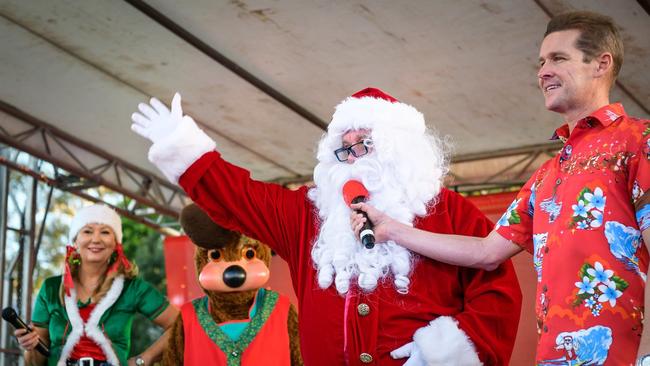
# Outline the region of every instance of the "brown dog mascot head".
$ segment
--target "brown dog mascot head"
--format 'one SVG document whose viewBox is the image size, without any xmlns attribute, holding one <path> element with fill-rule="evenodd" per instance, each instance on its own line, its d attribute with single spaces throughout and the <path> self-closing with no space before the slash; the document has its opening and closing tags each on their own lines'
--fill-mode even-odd
<svg viewBox="0 0 650 366">
<path fill-rule="evenodd" d="M 269 269 L 271 258 L 271 251 L 269 247 L 245 236 L 217 225 L 196 204 L 190 204 L 182 210 L 180 218 L 181 225 L 190 239 L 196 246 L 195 263 L 200 285 L 207 296 L 209 313 L 215 324 L 219 325 L 234 320 L 249 320 L 258 292 L 267 282 L 270 274 Z M 172 328 L 172 335 L 164 354 L 163 365 L 182 365 L 185 359 L 184 355 L 185 347 L 183 327 L 183 310 Z M 287 330 L 289 337 L 289 348 L 291 365 L 302 365 L 299 347 L 297 316 L 294 306 L 290 304 L 287 316 Z M 274 354 L 270 349 L 269 358 Z"/>
</svg>

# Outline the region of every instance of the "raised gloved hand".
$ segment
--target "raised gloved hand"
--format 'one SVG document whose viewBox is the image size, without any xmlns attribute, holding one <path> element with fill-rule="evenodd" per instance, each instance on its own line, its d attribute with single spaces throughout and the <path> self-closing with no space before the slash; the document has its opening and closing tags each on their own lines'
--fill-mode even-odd
<svg viewBox="0 0 650 366">
<path fill-rule="evenodd" d="M 133 122 L 131 129 L 141 136 L 148 139 L 154 143 L 158 142 L 163 138 L 174 133 L 175 128 L 183 121 L 183 114 L 181 104 L 181 95 L 175 92 L 171 106 L 171 111 L 160 101 L 156 98 L 151 98 L 150 105 L 145 103 L 140 103 L 138 106 L 139 111 L 132 114 L 131 119 Z"/>
<path fill-rule="evenodd" d="M 153 142 L 148 155 L 149 160 L 159 168 L 171 183 L 178 183 L 180 176 L 198 159 L 206 153 L 214 150 L 216 146 L 215 142 L 202 130 L 190 116 L 183 116 L 180 93 L 176 93 L 172 99 L 171 110 L 156 98 L 151 98 L 150 104 L 141 103 L 137 106 L 139 111 L 130 116 L 133 122 L 131 129 L 141 136 Z"/>
</svg>

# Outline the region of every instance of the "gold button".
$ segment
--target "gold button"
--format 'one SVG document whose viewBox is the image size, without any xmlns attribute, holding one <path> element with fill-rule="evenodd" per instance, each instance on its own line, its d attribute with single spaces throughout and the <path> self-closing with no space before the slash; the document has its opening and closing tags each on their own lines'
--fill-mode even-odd
<svg viewBox="0 0 650 366">
<path fill-rule="evenodd" d="M 370 363 L 373 361 L 373 357 L 370 354 L 366 353 L 361 353 L 360 355 L 360 359 L 362 363 Z"/>
<path fill-rule="evenodd" d="M 370 311 L 370 306 L 364 303 L 360 303 L 357 307 L 357 308 L 359 315 L 364 316 L 368 315 Z"/>
</svg>

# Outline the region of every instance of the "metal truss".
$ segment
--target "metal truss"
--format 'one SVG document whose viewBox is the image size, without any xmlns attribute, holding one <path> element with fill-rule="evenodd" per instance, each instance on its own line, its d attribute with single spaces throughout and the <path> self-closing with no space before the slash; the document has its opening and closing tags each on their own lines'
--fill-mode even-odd
<svg viewBox="0 0 650 366">
<path fill-rule="evenodd" d="M 44 232 L 52 195 L 53 187 L 50 187 L 45 205 L 45 211 L 38 233 L 36 229 L 37 225 L 36 214 L 38 206 L 37 195 L 39 178 L 33 177 L 28 183 L 29 189 L 20 192 L 20 197 L 10 189 L 10 180 L 11 170 L 6 166 L 0 165 L 0 301 L 2 308 L 13 307 L 23 318 L 29 321 L 31 316 L 34 268 L 36 262 L 36 258 Z M 7 322 L 0 322 L 0 365 L 23 364 L 23 360 L 18 357 L 21 353 L 17 346 L 13 333 Z M 18 226 L 10 226 L 8 217 L 10 200 L 16 214 Z M 2 159 L 10 153 L 5 149 L 1 149 L 0 156 Z"/>
<path fill-rule="evenodd" d="M 453 157 L 449 168 L 449 172 L 445 182 L 445 186 L 460 193 L 475 194 L 481 194 L 494 193 L 516 189 L 518 190 L 541 164 L 549 158 L 554 156 L 561 147 L 561 142 L 549 143 L 483 153 L 461 155 Z M 313 185 L 313 176 L 306 175 L 299 177 L 278 178 L 272 182 L 294 189 L 302 185 Z M 485 171 L 491 171 L 490 175 L 486 176 Z"/>
<path fill-rule="evenodd" d="M 153 228 L 166 235 L 175 235 L 179 234 L 178 212 L 189 200 L 180 189 L 160 179 L 71 136 L 5 103 L 0 102 L 0 301 L 2 309 L 11 305 L 27 322 L 31 319 L 33 286 L 37 260 L 55 188 L 89 201 L 107 204 L 124 216 Z M 0 322 L 0 365 L 22 365 L 24 361 L 18 348 L 11 328 L 7 322 Z M 24 188 L 16 191 L 9 182 L 19 176 Z M 45 182 L 46 194 L 39 193 L 43 188 Z"/>
<path fill-rule="evenodd" d="M 549 143 L 483 153 L 462 155 L 453 158 L 448 176 L 445 183 L 447 187 L 463 193 L 474 193 L 478 192 L 484 194 L 520 188 L 530 177 L 539 166 L 551 157 L 555 156 L 560 149 L 562 145 L 559 141 Z M 490 176 L 486 176 L 485 171 L 489 171 Z"/>
<path fill-rule="evenodd" d="M 67 172 L 54 176 L 47 176 L 42 172 L 32 171 L 3 159 L 0 163 L 35 176 L 53 186 L 93 201 L 99 200 L 83 191 L 89 188 L 102 186 L 131 199 L 127 209 L 115 208 L 123 215 L 166 233 L 166 221 L 176 221 L 179 211 L 190 201 L 179 188 L 158 177 L 72 136 L 0 100 L 0 142 L 49 162 Z M 469 154 L 453 157 L 446 185 L 459 192 L 494 192 L 521 186 L 542 162 L 555 154 L 562 145 L 557 142 L 477 154 Z M 286 186 L 309 184 L 311 176 L 280 178 L 273 182 Z M 492 175 L 485 177 L 486 166 Z"/>
<path fill-rule="evenodd" d="M 163 179 L 137 167 L 50 125 L 0 100 L 0 142 L 52 164 L 56 169 L 50 172 L 36 170 L 22 165 L 5 157 L 0 160 L 1 164 L 35 177 L 49 185 L 95 202 L 103 202 L 101 197 L 94 196 L 86 191 L 93 188 L 102 187 L 124 196 L 123 202 L 129 202 L 126 210 L 108 202 L 104 202 L 114 207 L 120 214 L 164 233 L 168 233 L 168 223 L 176 224 L 180 210 L 190 202 L 182 190 Z"/>
</svg>

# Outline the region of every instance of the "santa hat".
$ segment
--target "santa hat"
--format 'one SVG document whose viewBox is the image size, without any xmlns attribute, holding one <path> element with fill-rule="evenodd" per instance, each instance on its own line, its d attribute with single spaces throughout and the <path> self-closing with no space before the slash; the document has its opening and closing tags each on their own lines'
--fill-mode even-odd
<svg viewBox="0 0 650 366">
<path fill-rule="evenodd" d="M 73 243 L 75 238 L 80 230 L 86 225 L 91 223 L 108 225 L 112 229 L 115 235 L 117 243 L 122 243 L 122 226 L 120 216 L 112 209 L 105 205 L 99 204 L 95 204 L 81 209 L 76 213 L 70 226 L 69 235 L 69 242 Z"/>
<path fill-rule="evenodd" d="M 115 260 L 108 269 L 108 274 L 118 270 L 120 263 L 128 271 L 132 266 L 124 254 L 122 243 L 122 225 L 119 215 L 112 209 L 105 205 L 99 204 L 95 204 L 81 209 L 76 213 L 70 226 L 69 235 L 70 243 L 73 243 L 76 236 L 83 227 L 88 224 L 103 224 L 109 226 L 113 231 L 117 242 L 115 250 L 117 254 Z M 66 250 L 65 265 L 63 283 L 66 295 L 69 296 L 74 286 L 70 265 L 74 263 L 78 264 L 80 260 L 77 250 L 73 245 L 67 245 Z"/>
<path fill-rule="evenodd" d="M 368 129 L 374 130 L 388 128 L 396 128 L 418 133 L 424 133 L 426 127 L 423 115 L 413 107 L 400 101 L 377 88 L 368 87 L 355 93 L 340 103 L 337 107 L 328 128 L 328 134 L 342 134 L 349 130 Z"/>
</svg>

